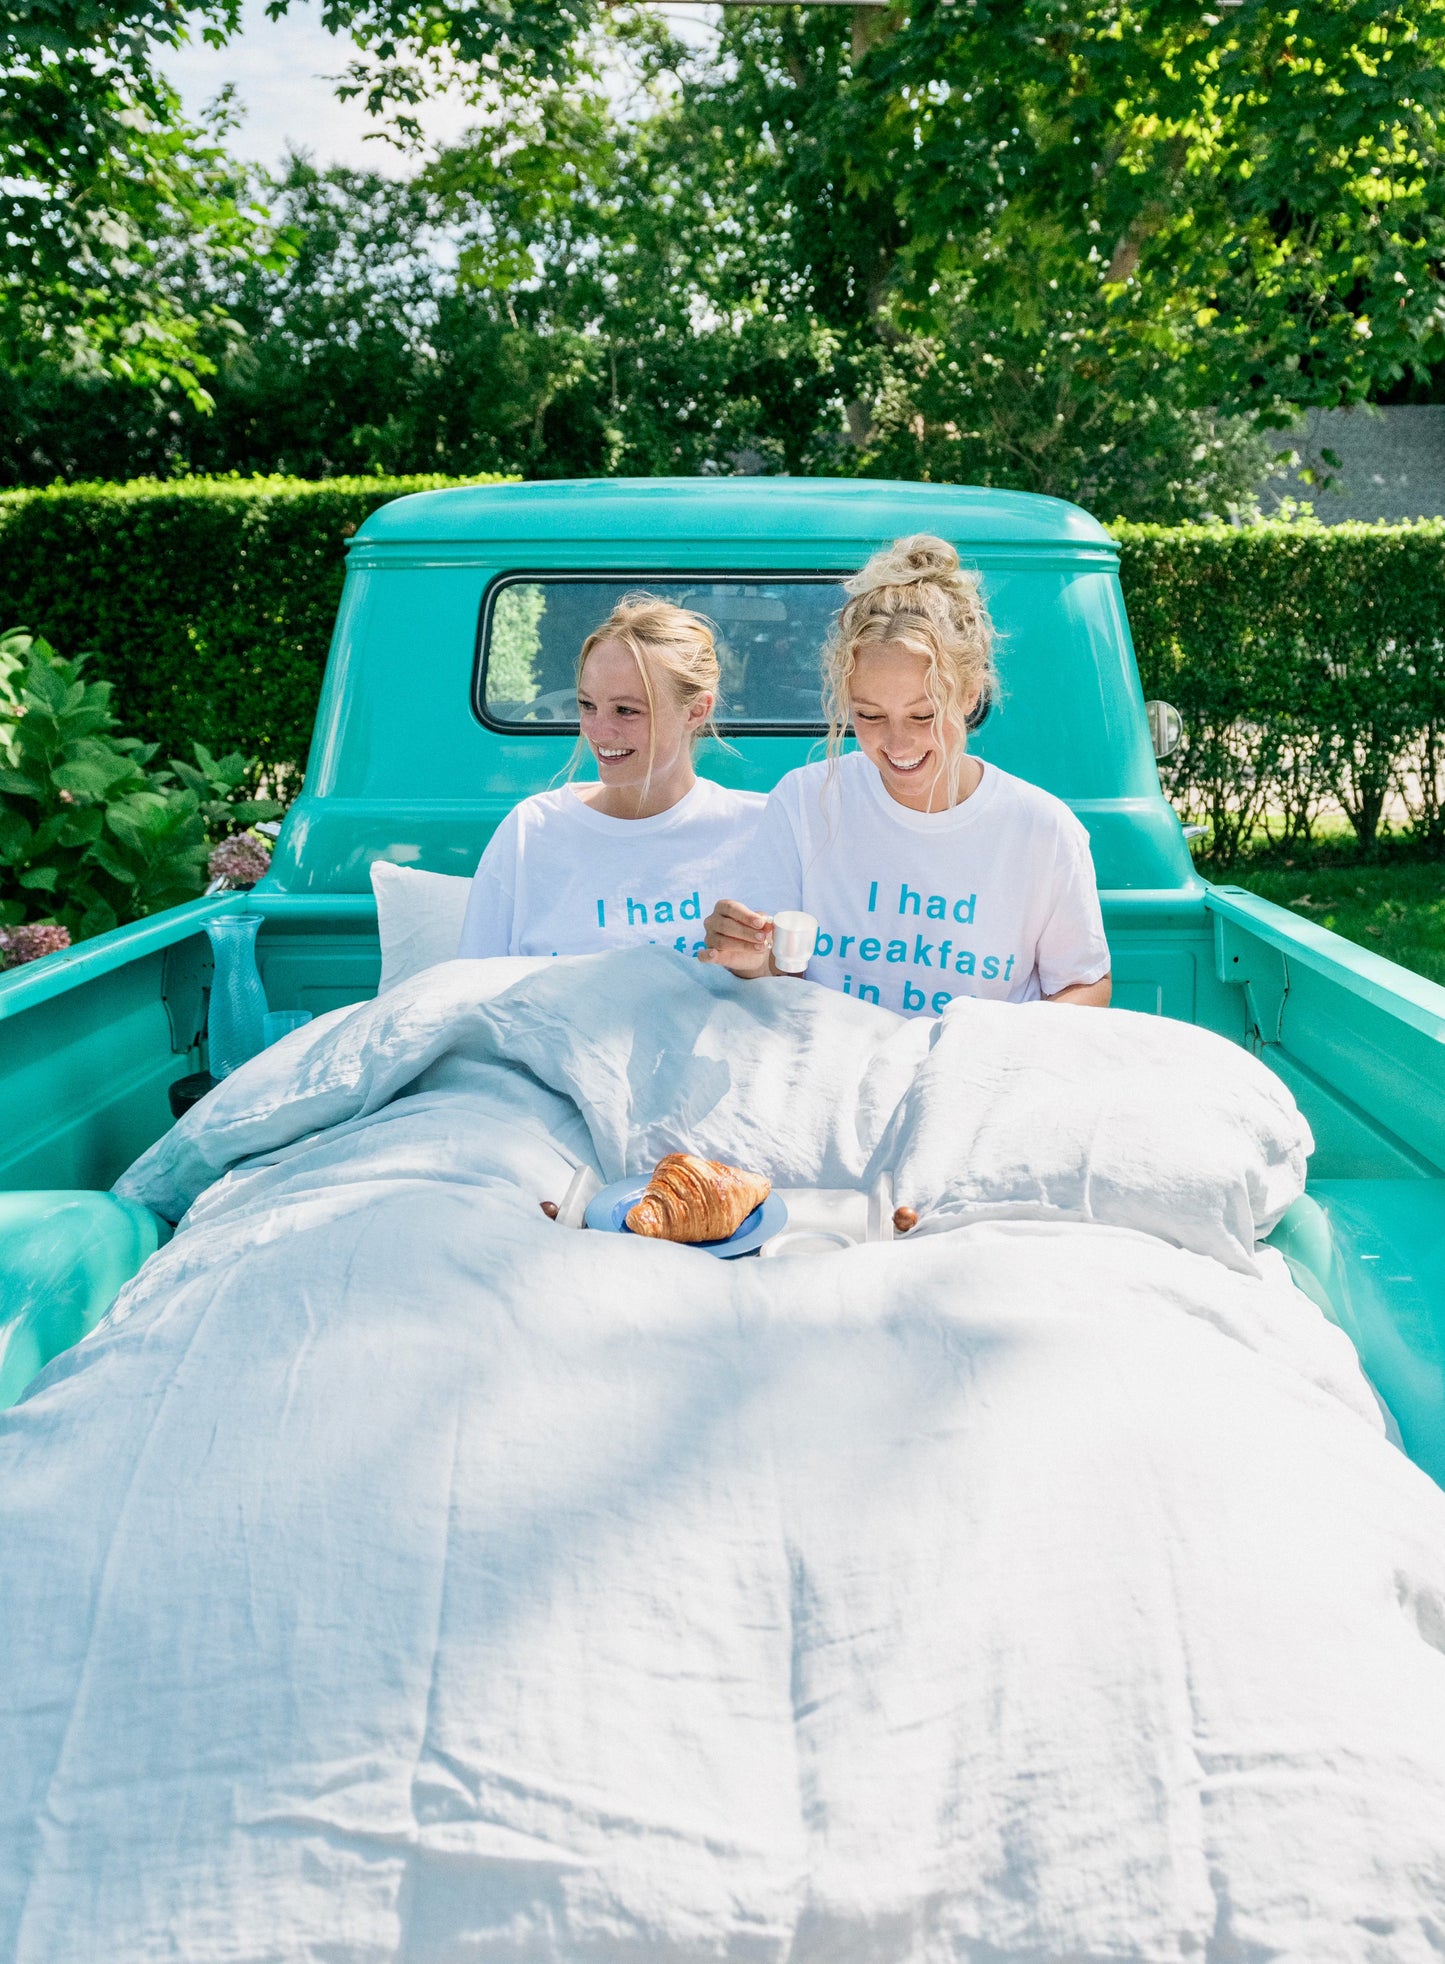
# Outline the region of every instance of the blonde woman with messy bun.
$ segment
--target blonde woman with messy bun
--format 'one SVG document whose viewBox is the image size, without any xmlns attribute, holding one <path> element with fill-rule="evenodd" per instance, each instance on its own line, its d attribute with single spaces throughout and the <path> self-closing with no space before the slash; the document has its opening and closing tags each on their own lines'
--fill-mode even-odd
<svg viewBox="0 0 1445 1964">
<path fill-rule="evenodd" d="M 1061 800 L 969 753 L 968 738 L 996 691 L 992 627 L 978 581 L 944 540 L 920 534 L 895 542 L 853 577 L 826 659 L 828 760 L 793 771 L 774 790 L 753 845 L 749 874 L 751 904 L 722 899 L 709 914 L 703 957 L 747 978 L 779 973 L 771 957 L 772 915 L 785 909 L 806 911 L 820 921 L 808 978 L 901 1013 L 938 1015 L 956 995 L 1107 1005 L 1110 965 L 1086 830 Z M 842 750 L 850 724 L 857 748 Z"/>
<path fill-rule="evenodd" d="M 458 953 L 462 956 L 583 954 L 648 942 L 686 954 L 701 951 L 705 897 L 732 886 L 765 802 L 759 794 L 730 790 L 695 774 L 693 753 L 700 737 L 712 733 L 719 692 L 719 663 L 710 626 L 702 617 L 645 593 L 626 597 L 582 645 L 577 668 L 579 751 L 595 761 L 598 781 L 565 785 L 523 800 L 498 827 L 476 870 Z"/>
</svg>

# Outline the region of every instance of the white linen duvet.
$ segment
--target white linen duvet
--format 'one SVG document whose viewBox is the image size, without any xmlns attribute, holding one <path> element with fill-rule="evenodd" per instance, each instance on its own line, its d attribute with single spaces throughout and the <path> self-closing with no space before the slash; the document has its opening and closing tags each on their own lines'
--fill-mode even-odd
<svg viewBox="0 0 1445 1964">
<path fill-rule="evenodd" d="M 183 1224 L 91 1337 L 0 1419 L 0 1957 L 16 1964 L 271 1964 L 543 1964 L 1124 1964 L 1411 1964 L 1445 1957 L 1445 1496 L 1394 1447 L 1348 1343 L 1254 1246 L 1301 1185 L 1309 1135 L 1283 1088 L 1251 1057 L 1196 1030 L 1124 1013 L 958 1002 L 933 1026 L 786 980 L 752 985 L 647 950 L 562 963 L 454 962 L 297 1033 L 231 1078 L 127 1174 L 122 1189 Z M 680 1147 L 762 1168 L 781 1186 L 864 1186 L 885 1166 L 925 1224 L 907 1240 L 819 1258 L 724 1264 L 686 1248 L 558 1228 L 539 1213 L 583 1160 L 609 1180 Z"/>
</svg>

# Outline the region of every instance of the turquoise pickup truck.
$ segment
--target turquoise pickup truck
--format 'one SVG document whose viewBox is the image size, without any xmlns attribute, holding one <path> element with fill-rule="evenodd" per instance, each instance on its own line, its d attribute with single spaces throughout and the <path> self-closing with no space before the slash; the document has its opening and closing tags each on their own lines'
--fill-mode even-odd
<svg viewBox="0 0 1445 1964">
<path fill-rule="evenodd" d="M 172 1121 L 172 1084 L 205 1068 L 210 921 L 228 911 L 259 915 L 258 959 L 270 1007 L 322 1012 L 374 994 L 381 964 L 369 869 L 375 860 L 467 876 L 503 812 L 565 769 L 574 744 L 573 663 L 582 637 L 624 592 L 644 587 L 705 611 L 721 631 L 728 744 L 703 765 L 720 779 L 764 791 L 819 741 L 818 654 L 845 575 L 885 540 L 922 529 L 946 535 L 981 572 L 1002 637 L 1003 700 L 974 739 L 982 754 L 1065 798 L 1089 828 L 1113 959 L 1115 1005 L 1201 1024 L 1255 1050 L 1291 1088 L 1317 1137 L 1310 1189 L 1272 1236 L 1304 1289 L 1349 1333 L 1412 1458 L 1445 1484 L 1445 990 L 1238 889 L 1208 886 L 1195 874 L 1178 819 L 1162 794 L 1111 539 L 1085 512 L 1060 501 L 1002 492 L 869 482 L 693 480 L 531 484 L 423 493 L 381 508 L 354 537 L 302 794 L 285 819 L 269 876 L 252 891 L 206 897 L 0 976 L 0 1406 L 14 1402 L 48 1360 L 86 1335 L 171 1226 L 106 1189 Z"/>
</svg>

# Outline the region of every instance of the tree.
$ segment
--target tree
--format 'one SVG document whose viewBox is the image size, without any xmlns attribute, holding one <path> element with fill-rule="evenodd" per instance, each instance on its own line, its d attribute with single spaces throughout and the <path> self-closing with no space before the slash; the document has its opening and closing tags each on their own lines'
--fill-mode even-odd
<svg viewBox="0 0 1445 1964">
<path fill-rule="evenodd" d="M 154 67 L 154 50 L 184 40 L 191 17 L 211 39 L 235 27 L 238 0 L 201 0 L 189 10 L 173 0 L 4 0 L 0 7 L 0 355 L 12 369 L 43 360 L 205 400 L 201 378 L 210 365 L 201 345 L 208 320 L 188 313 L 158 276 L 175 241 L 203 242 L 214 259 L 249 254 L 268 247 L 263 215 L 238 198 L 238 175 L 222 148 L 227 122 L 224 104 L 210 130 L 187 124 L 175 93 Z"/>
<path fill-rule="evenodd" d="M 523 102 L 501 101 L 480 122 L 470 142 L 443 153 L 423 176 L 438 200 L 439 220 L 459 246 L 459 286 L 541 335 L 565 334 L 591 356 L 594 417 L 604 431 L 610 469 L 643 473 L 816 468 L 832 457 L 841 424 L 843 381 L 836 369 L 834 336 L 764 271 L 772 247 L 766 210 L 755 210 L 749 160 L 710 138 L 704 142 L 680 110 L 675 42 L 651 20 L 625 22 L 563 82 L 543 79 Z"/>
<path fill-rule="evenodd" d="M 1051 490 L 1090 481 L 1095 495 L 1154 507 L 1214 502 L 1263 458 L 1248 433 L 1288 423 L 1303 405 L 1358 401 L 1440 353 L 1441 95 L 1445 82 L 1445 3 L 1313 0 L 1285 10 L 1254 0 L 1203 13 L 1183 0 L 901 0 L 875 15 L 835 8 L 728 9 L 712 56 L 682 49 L 647 19 L 614 12 L 605 33 L 628 41 L 652 76 L 674 82 L 621 137 L 619 179 L 654 183 L 661 159 L 685 156 L 687 180 L 667 222 L 695 235 L 686 270 L 691 315 L 805 320 L 830 342 L 835 377 L 855 383 L 846 422 L 858 467 L 975 468 Z M 485 76 L 518 48 L 515 84 L 479 140 L 493 161 L 539 154 L 530 134 L 599 69 L 594 16 L 518 0 L 506 14 L 470 23 L 450 49 Z M 565 264 L 567 245 L 546 198 L 533 200 L 531 240 L 546 268 Z M 378 106 L 424 84 L 396 46 Z M 700 251 L 713 205 L 744 251 Z M 634 197 L 632 253 L 646 264 L 647 217 Z"/>
<path fill-rule="evenodd" d="M 9 403 L 14 475 L 109 450 L 202 469 L 519 469 L 527 473 L 758 469 L 856 471 L 1010 484 L 1077 497 L 1107 514 L 1175 518 L 1246 505 L 1270 461 L 1262 433 L 1311 404 L 1360 401 L 1445 358 L 1439 273 L 1445 0 L 1309 0 L 1286 10 L 1255 0 L 1205 13 L 1179 0 L 897 0 L 887 9 L 728 7 L 712 45 L 684 47 L 648 9 L 523 0 L 483 12 L 392 0 L 331 0 L 327 22 L 361 38 L 351 85 L 405 140 L 416 100 L 442 76 L 472 91 L 476 131 L 398 187 L 366 173 L 317 172 L 303 161 L 263 192 L 296 256 L 289 264 L 173 242 L 156 266 L 155 293 L 198 330 L 198 356 L 215 364 L 210 421 L 154 392 L 148 417 L 100 410 L 115 394 L 37 375 Z"/>
<path fill-rule="evenodd" d="M 212 264 L 203 251 L 177 256 L 167 272 L 175 305 L 191 317 L 222 314 L 235 330 L 208 329 L 201 347 L 213 364 L 209 414 L 163 396 L 42 364 L 22 376 L 0 374 L 0 482 L 186 470 L 282 471 L 311 476 L 353 471 L 510 469 L 540 475 L 807 467 L 818 460 L 818 433 L 841 417 L 828 344 L 807 320 L 748 315 L 698 324 L 705 289 L 691 262 L 705 229 L 691 215 L 677 158 L 632 158 L 624 171 L 602 121 L 578 160 L 596 179 L 548 192 L 566 152 L 541 130 L 532 156 L 464 146 L 409 183 L 297 160 L 259 187 L 292 249 L 286 261 Z"/>
<path fill-rule="evenodd" d="M 1445 71 L 1445 7 L 1381 10 L 1375 0 L 1321 0 L 1285 11 L 1256 0 L 1210 15 L 1173 0 L 920 0 L 890 9 L 874 35 L 855 36 L 841 10 L 728 11 L 715 58 L 687 69 L 682 111 L 699 143 L 749 151 L 779 258 L 812 314 L 840 335 L 864 382 L 849 422 L 864 465 L 982 475 L 1168 512 L 1237 477 L 1240 432 L 1290 423 L 1301 405 L 1356 401 L 1427 359 L 1440 334 L 1440 103 Z M 1259 447 L 1244 444 L 1242 460 L 1258 469 Z"/>
</svg>

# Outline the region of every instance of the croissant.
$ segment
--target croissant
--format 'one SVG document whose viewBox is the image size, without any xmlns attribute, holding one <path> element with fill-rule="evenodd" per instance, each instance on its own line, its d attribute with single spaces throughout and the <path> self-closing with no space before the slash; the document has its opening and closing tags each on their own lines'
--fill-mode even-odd
<svg viewBox="0 0 1445 1964">
<path fill-rule="evenodd" d="M 674 1153 L 659 1160 L 645 1191 L 626 1216 L 626 1227 L 635 1234 L 685 1243 L 727 1240 L 771 1191 L 771 1182 L 763 1176 L 689 1154 Z"/>
</svg>

